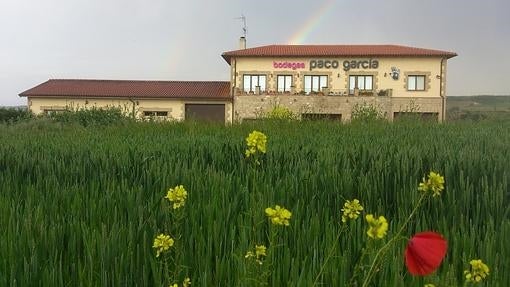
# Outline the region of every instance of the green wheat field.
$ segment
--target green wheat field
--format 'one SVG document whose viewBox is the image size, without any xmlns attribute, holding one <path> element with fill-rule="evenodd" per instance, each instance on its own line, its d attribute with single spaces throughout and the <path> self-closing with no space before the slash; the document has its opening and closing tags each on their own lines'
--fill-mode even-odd
<svg viewBox="0 0 510 287">
<path fill-rule="evenodd" d="M 344 200 L 358 198 L 367 212 L 385 216 L 389 222 L 388 238 L 409 215 L 420 195 L 417 188 L 423 177 L 432 169 L 445 177 L 445 190 L 440 197 L 427 200 L 404 231 L 408 238 L 417 232 L 431 230 L 441 233 L 448 240 L 448 252 L 440 268 L 433 274 L 424 278 L 411 276 L 406 269 L 403 256 L 406 240 L 401 240 L 386 253 L 370 286 L 424 286 L 427 282 L 440 286 L 464 286 L 464 273 L 471 259 L 482 259 L 490 268 L 490 274 L 480 286 L 510 286 L 510 123 L 490 122 L 474 123 L 394 123 L 344 124 L 321 122 L 261 122 L 230 126 L 192 123 L 163 124 L 153 123 L 133 123 L 89 127 L 53 123 L 0 125 L 0 286 L 168 286 L 189 276 L 194 286 L 314 286 L 347 286 L 365 246 L 380 247 L 387 239 L 369 241 L 363 215 L 337 240 Z M 265 283 L 257 279 L 257 266 L 250 265 L 244 255 L 256 244 L 267 244 L 272 228 L 264 213 L 265 207 L 282 205 L 293 213 L 289 226 L 277 228 L 277 245 L 264 261 Z M 255 129 L 268 135 L 267 152 L 258 166 L 244 158 L 246 136 Z M 172 226 L 174 211 L 164 199 L 168 189 L 181 184 L 186 188 L 188 195 L 179 226 Z M 171 233 L 175 241 L 172 251 L 156 258 L 152 243 L 159 233 Z M 334 252 L 325 265 L 325 260 L 334 245 Z M 360 267 L 363 272 L 373 254 Z"/>
</svg>

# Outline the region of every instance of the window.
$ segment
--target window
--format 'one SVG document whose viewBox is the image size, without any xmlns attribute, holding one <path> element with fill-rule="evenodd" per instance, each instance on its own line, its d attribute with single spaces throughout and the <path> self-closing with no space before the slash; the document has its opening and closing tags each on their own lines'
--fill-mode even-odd
<svg viewBox="0 0 510 287">
<path fill-rule="evenodd" d="M 341 119 L 341 114 L 322 114 L 304 113 L 306 114 L 302 114 L 301 117 L 303 120 L 307 120 L 314 121 L 312 120 L 324 121 L 328 120 L 335 121 L 340 121 Z"/>
<path fill-rule="evenodd" d="M 168 116 L 168 112 L 166 111 L 144 111 L 144 117 L 166 117 Z"/>
<path fill-rule="evenodd" d="M 292 76 L 288 75 L 278 75 L 277 78 L 277 91 L 280 92 L 289 92 L 291 91 L 292 81 Z"/>
<path fill-rule="evenodd" d="M 243 80 L 243 90 L 246 92 L 254 92 L 256 91 L 256 87 L 260 87 L 260 91 L 265 91 L 266 89 L 266 75 L 244 75 Z"/>
<path fill-rule="evenodd" d="M 362 91 L 369 91 L 373 90 L 373 76 L 357 75 L 351 75 L 349 78 L 349 94 L 354 94 L 354 89 L 357 88 Z"/>
<path fill-rule="evenodd" d="M 66 112 L 66 109 L 62 108 L 63 109 L 57 108 L 55 109 L 44 109 L 43 112 L 44 114 L 49 116 L 51 115 L 60 114 Z"/>
<path fill-rule="evenodd" d="M 313 92 L 320 92 L 323 88 L 327 88 L 328 86 L 327 81 L 328 83 L 328 76 L 324 75 L 318 75 L 306 76 L 305 74 L 304 79 L 304 90 L 306 94 Z"/>
<path fill-rule="evenodd" d="M 408 91 L 425 91 L 425 76 L 423 75 L 418 75 L 420 76 L 414 75 L 410 76 L 408 76 L 407 81 L 407 87 Z"/>
</svg>

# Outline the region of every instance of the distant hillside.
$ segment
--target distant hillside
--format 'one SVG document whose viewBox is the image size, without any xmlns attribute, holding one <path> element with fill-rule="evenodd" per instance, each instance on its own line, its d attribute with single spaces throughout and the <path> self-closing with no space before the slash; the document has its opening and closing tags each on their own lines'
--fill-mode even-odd
<svg viewBox="0 0 510 287">
<path fill-rule="evenodd" d="M 18 109 L 25 110 L 27 109 L 26 105 L 21 105 L 23 106 L 0 106 L 0 108 L 14 109 Z"/>
<path fill-rule="evenodd" d="M 447 97 L 447 118 L 450 120 L 480 120 L 487 119 L 506 120 L 510 120 L 510 96 L 486 96 L 483 95 L 479 96 L 471 96 Z"/>
<path fill-rule="evenodd" d="M 486 96 L 483 95 L 479 96 L 461 96 L 457 97 L 452 96 L 447 98 L 447 109 L 451 111 L 459 111 L 482 112 L 510 112 L 510 96 Z"/>
</svg>

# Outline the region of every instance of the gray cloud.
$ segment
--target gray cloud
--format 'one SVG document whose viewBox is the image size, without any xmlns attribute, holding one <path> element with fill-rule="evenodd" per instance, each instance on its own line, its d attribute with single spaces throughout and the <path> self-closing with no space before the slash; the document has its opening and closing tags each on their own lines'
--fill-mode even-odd
<svg viewBox="0 0 510 287">
<path fill-rule="evenodd" d="M 0 5 L 0 105 L 24 104 L 17 94 L 50 78 L 158 79 L 171 80 L 228 80 L 228 66 L 219 55 L 223 52 L 237 48 L 237 40 L 241 33 L 241 22 L 233 19 L 243 13 L 248 17 L 248 46 L 286 43 L 326 1 L 284 0 L 279 1 L 221 0 L 214 1 L 128 0 L 72 0 L 1 0 Z M 449 62 L 448 89 L 449 95 L 494 94 L 510 94 L 510 89 L 506 84 L 510 59 L 506 53 L 510 43 L 508 31 L 510 19 L 506 14 L 510 9 L 510 2 L 502 0 L 484 1 L 459 1 L 351 0 L 335 2 L 304 41 L 308 44 L 321 44 L 392 43 L 455 51 L 460 55 Z"/>
</svg>

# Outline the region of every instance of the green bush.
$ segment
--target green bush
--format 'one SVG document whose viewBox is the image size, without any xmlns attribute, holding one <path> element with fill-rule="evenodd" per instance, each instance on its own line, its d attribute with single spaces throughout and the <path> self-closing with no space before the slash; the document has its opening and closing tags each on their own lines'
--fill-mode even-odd
<svg viewBox="0 0 510 287">
<path fill-rule="evenodd" d="M 265 114 L 265 118 L 273 120 L 297 120 L 297 115 L 288 108 L 283 106 L 277 105 L 278 106 L 274 106 L 272 110 L 271 110 Z"/>
<path fill-rule="evenodd" d="M 32 115 L 28 110 L 19 108 L 4 108 L 0 107 L 0 123 L 12 123 L 31 118 Z"/>
<path fill-rule="evenodd" d="M 385 116 L 376 105 L 369 103 L 363 102 L 362 104 L 358 103 L 353 106 L 352 111 L 352 119 L 350 119 L 354 122 L 369 122 L 385 120 L 386 118 Z"/>
<path fill-rule="evenodd" d="M 65 123 L 75 123 L 79 124 L 83 126 L 98 126 L 105 125 L 123 123 L 132 119 L 124 114 L 123 109 L 115 107 L 103 108 L 92 107 L 87 109 L 81 109 L 73 110 L 69 109 L 64 111 L 52 113 L 47 116 L 56 122 Z"/>
</svg>

